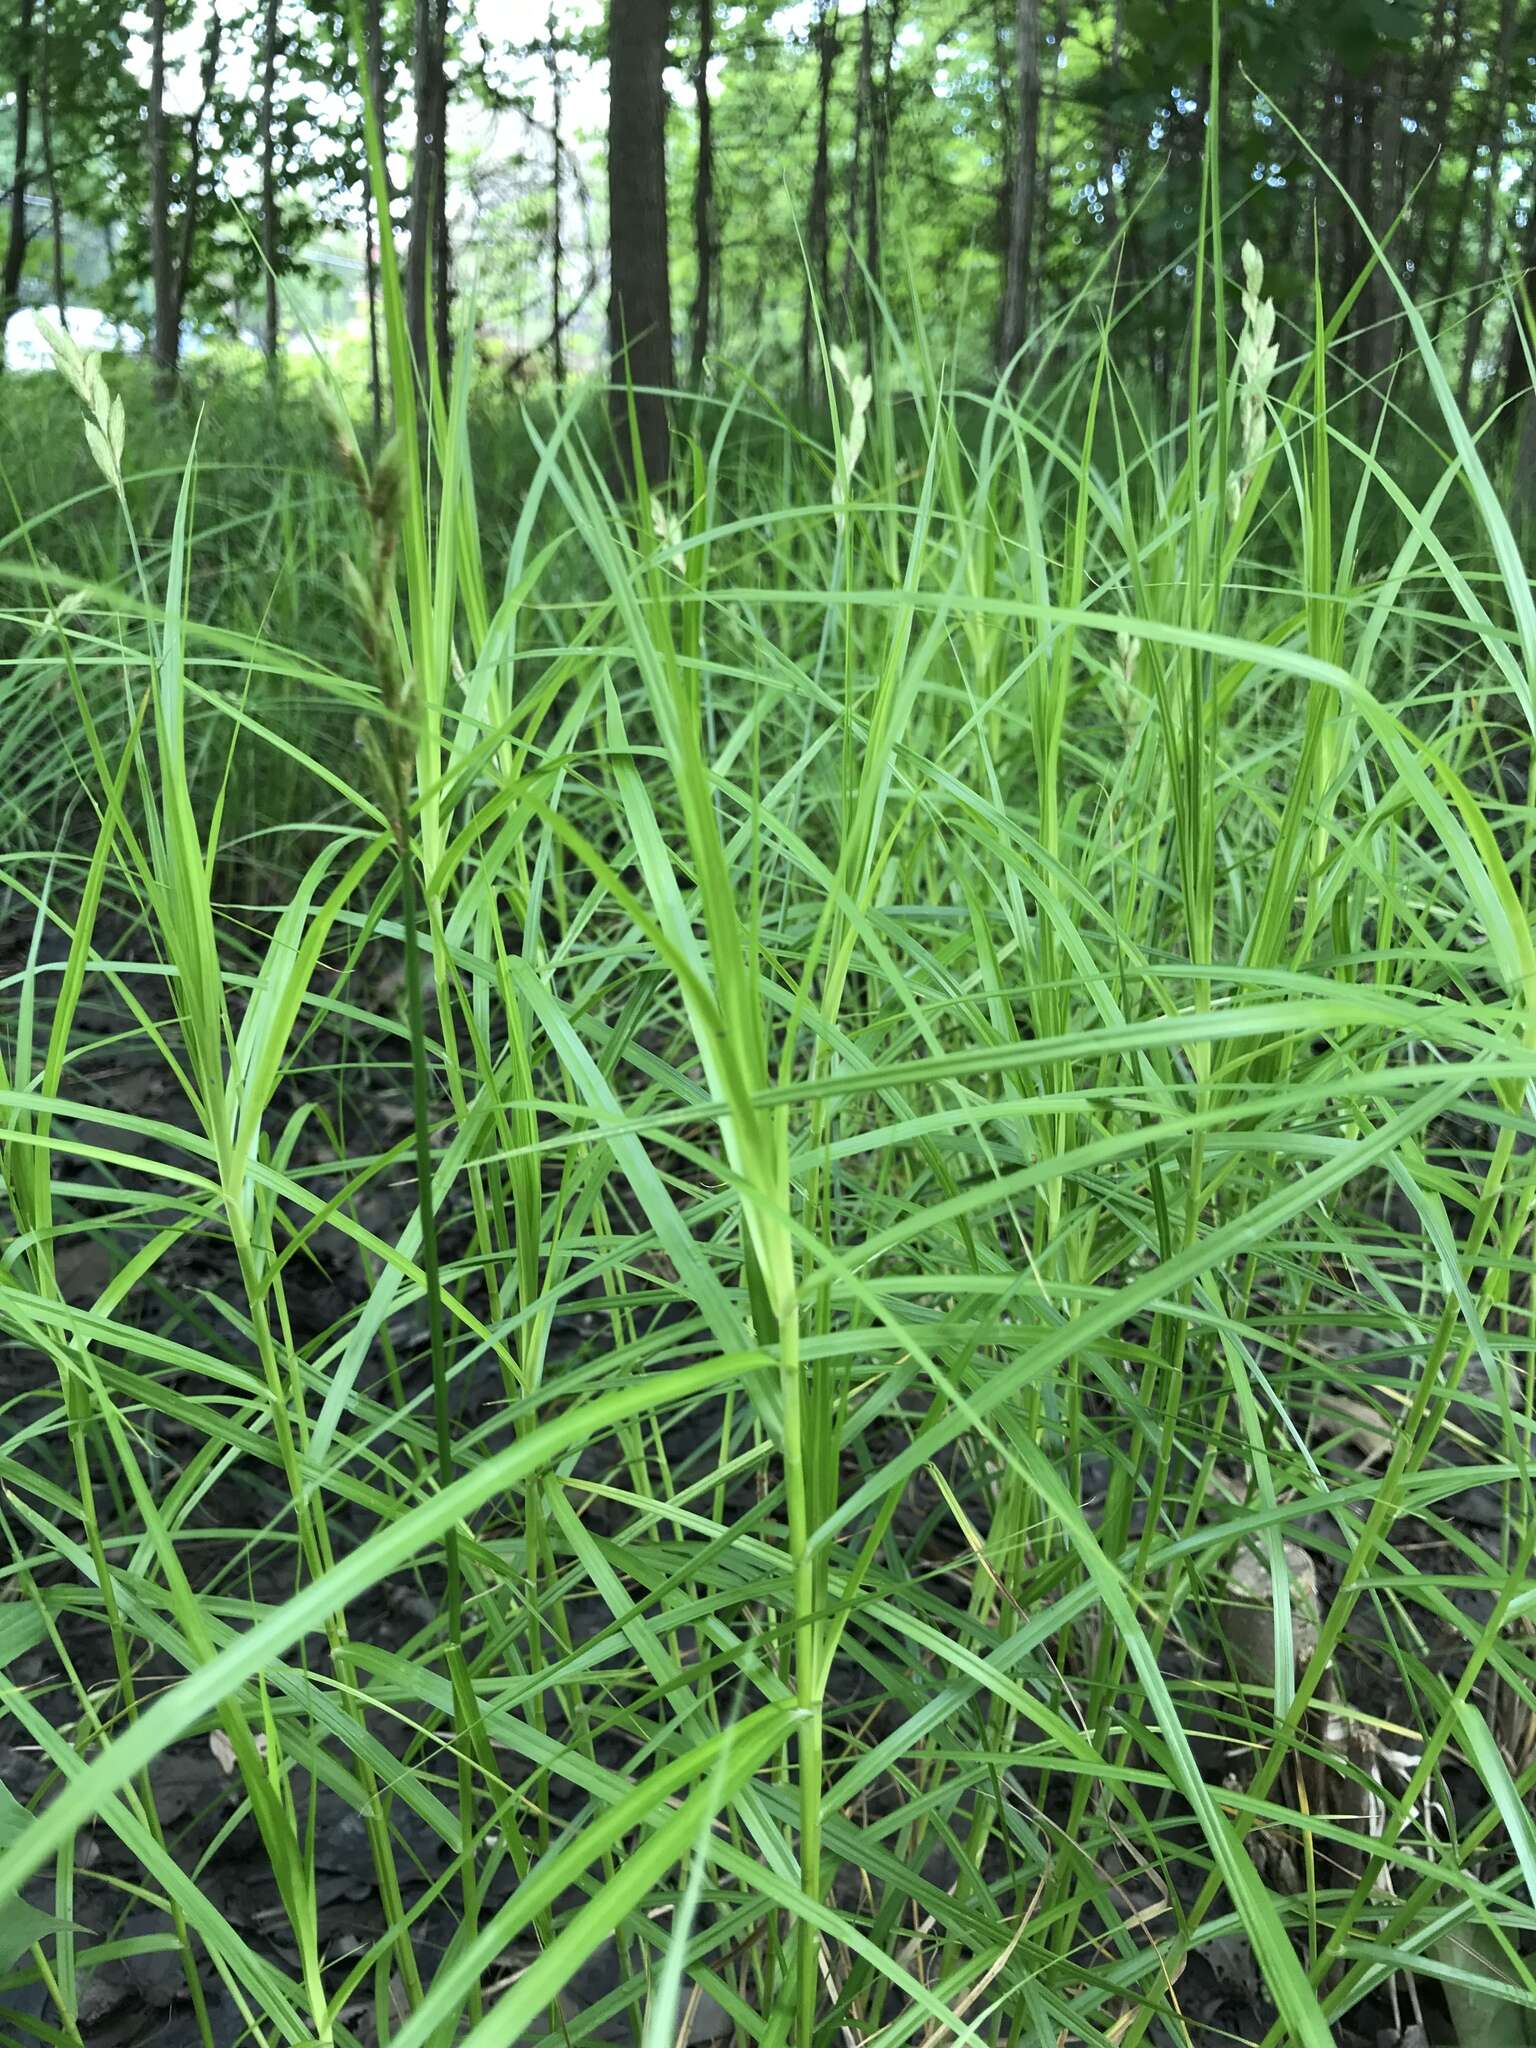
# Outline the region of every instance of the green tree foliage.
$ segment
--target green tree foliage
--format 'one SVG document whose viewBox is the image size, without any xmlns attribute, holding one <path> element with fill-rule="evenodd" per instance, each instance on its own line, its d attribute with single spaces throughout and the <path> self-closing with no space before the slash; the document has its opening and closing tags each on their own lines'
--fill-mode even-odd
<svg viewBox="0 0 1536 2048">
<path fill-rule="evenodd" d="M 789 382 L 805 355 L 805 277 L 815 277 L 834 337 L 861 338 L 871 315 L 865 277 L 920 300 L 931 327 L 978 364 L 999 347 L 1019 138 L 1020 23 L 1036 23 L 1040 87 L 1025 300 L 1035 352 L 1087 286 L 1136 339 L 1134 358 L 1162 383 L 1176 373 L 1201 206 L 1201 161 L 1214 85 L 1220 83 L 1220 198 L 1260 248 L 1279 302 L 1304 305 L 1316 260 L 1330 306 L 1353 291 L 1377 235 L 1431 320 L 1450 376 L 1475 413 L 1525 384 L 1525 355 L 1506 282 L 1526 264 L 1536 200 L 1536 16 L 1513 0 L 1222 0 L 1220 81 L 1213 81 L 1209 11 L 1152 0 L 836 0 L 789 10 L 767 0 L 716 5 L 702 67 L 700 7 L 675 0 L 667 68 L 671 289 L 677 362 L 698 361 L 700 342 Z M 554 8 L 449 12 L 450 239 L 476 233 L 480 307 L 520 372 L 552 361 L 550 300 L 559 290 L 562 350 L 589 363 L 601 324 L 602 122 L 593 118 L 606 76 L 605 0 Z M 21 304 L 52 296 L 51 205 L 58 211 L 69 286 L 115 315 L 146 326 L 149 225 L 144 17 L 101 0 L 37 0 L 0 21 L 0 194 L 12 184 L 21 76 L 29 94 Z M 260 230 L 265 5 L 221 0 L 219 52 L 193 153 L 192 119 L 208 0 L 171 0 L 170 207 L 178 234 L 195 202 L 186 249 L 186 318 L 213 331 L 256 330 L 265 289 Z M 360 241 L 364 213 L 358 63 L 342 7 L 281 0 L 274 99 L 275 269 L 294 278 L 326 235 Z M 376 8 L 397 228 L 407 228 L 413 88 L 412 7 L 389 0 Z M 1403 348 L 1399 309 L 1383 280 L 1370 279 L 1353 306 L 1343 359 L 1358 378 L 1380 380 Z M 705 213 L 697 202 L 702 78 L 712 132 Z M 718 259 L 699 305 L 700 219 Z M 551 131 L 552 80 L 563 94 L 558 145 Z M 50 59 L 44 84 L 37 53 L 46 21 Z M 484 144 L 487 112 L 511 115 Z"/>
</svg>

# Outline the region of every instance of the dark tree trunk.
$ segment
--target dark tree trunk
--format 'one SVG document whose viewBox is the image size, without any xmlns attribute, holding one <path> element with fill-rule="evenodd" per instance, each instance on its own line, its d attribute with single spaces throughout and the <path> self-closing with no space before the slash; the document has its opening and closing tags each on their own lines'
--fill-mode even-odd
<svg viewBox="0 0 1536 2048">
<path fill-rule="evenodd" d="M 61 324 L 67 326 L 67 291 L 64 260 L 63 205 L 53 137 L 50 35 L 51 0 L 44 0 L 42 26 L 39 98 L 39 120 L 45 176 L 48 188 L 50 220 L 51 274 L 53 296 Z"/>
<path fill-rule="evenodd" d="M 277 68 L 278 0 L 266 0 L 263 58 L 263 90 L 261 127 L 262 197 L 261 234 L 265 295 L 264 345 L 270 369 L 275 373 L 278 363 L 279 323 L 276 269 L 278 254 L 277 193 L 275 129 L 275 97 Z"/>
<path fill-rule="evenodd" d="M 178 343 L 191 275 L 202 185 L 202 127 L 215 87 L 222 31 L 222 17 L 216 9 L 211 12 L 204 47 L 200 85 L 201 98 L 188 123 L 188 158 L 186 193 L 180 225 L 180 247 L 173 271 L 174 323 Z"/>
<path fill-rule="evenodd" d="M 849 172 L 846 237 L 842 283 L 843 298 L 852 305 L 855 290 L 861 197 L 861 176 L 866 136 L 872 120 L 873 81 L 873 21 L 872 0 L 866 0 L 861 13 L 855 92 L 855 125 Z"/>
<path fill-rule="evenodd" d="M 1352 191 L 1354 182 L 1352 162 L 1355 148 L 1355 104 L 1352 81 L 1341 71 L 1338 75 L 1337 137 L 1334 158 L 1336 173 L 1345 190 Z M 1352 286 L 1358 273 L 1359 235 L 1353 216 L 1340 205 L 1336 236 L 1336 296 L 1342 300 Z"/>
<path fill-rule="evenodd" d="M 801 342 L 801 383 L 803 396 L 809 396 L 817 307 L 825 314 L 830 286 L 828 208 L 830 173 L 830 95 L 837 50 L 836 0 L 821 0 L 813 29 L 813 43 L 818 57 L 818 85 L 816 138 L 807 227 L 808 275 L 804 297 Z"/>
<path fill-rule="evenodd" d="M 1386 300 L 1386 283 L 1380 264 L 1376 262 L 1366 227 L 1380 240 L 1385 224 L 1381 216 L 1377 129 L 1382 97 L 1380 79 L 1367 80 L 1361 91 L 1356 146 L 1352 162 L 1351 193 L 1365 226 L 1356 228 L 1356 270 L 1369 272 L 1358 304 L 1357 319 L 1361 329 L 1358 361 L 1361 374 L 1370 380 L 1378 376 L 1388 362 L 1392 344 L 1392 330 Z"/>
<path fill-rule="evenodd" d="M 416 129 L 411 189 L 409 246 L 406 282 L 407 327 L 418 372 L 425 382 L 429 361 L 429 333 L 440 377 L 446 382 L 449 366 L 448 329 L 448 253 L 446 245 L 446 0 L 416 0 L 414 88 Z"/>
<path fill-rule="evenodd" d="M 176 283 L 176 258 L 172 238 L 170 141 L 165 99 L 166 0 L 150 0 L 150 75 L 148 105 L 148 142 L 150 198 L 150 258 L 153 311 L 152 353 L 159 396 L 168 397 L 174 388 L 179 368 L 179 307 Z"/>
<path fill-rule="evenodd" d="M 1450 227 L 1444 238 L 1442 260 L 1437 276 L 1437 289 L 1443 294 L 1453 290 L 1459 277 L 1462 240 L 1474 184 L 1471 174 L 1485 151 L 1489 153 L 1488 176 L 1483 183 L 1484 206 L 1481 212 L 1479 235 L 1480 254 L 1475 283 L 1486 283 L 1495 220 L 1501 153 L 1500 142 L 1509 108 L 1510 73 L 1518 11 L 1514 0 L 1501 0 L 1497 44 L 1489 60 L 1488 78 L 1474 98 L 1478 117 L 1470 140 L 1468 174 L 1459 183 Z"/>
<path fill-rule="evenodd" d="M 1005 265 L 1010 233 L 1016 141 L 1016 125 L 1011 76 L 1013 67 L 1009 33 L 1014 12 L 1013 0 L 993 0 L 992 25 L 993 61 L 997 107 L 995 160 L 999 170 L 992 200 L 995 208 L 995 245 L 1000 263 Z M 1001 351 L 1004 295 L 1000 292 L 991 326 L 994 355 Z"/>
<path fill-rule="evenodd" d="M 551 231 L 550 259 L 552 371 L 557 390 L 564 387 L 566 371 L 564 350 L 562 177 L 563 169 L 563 79 L 560 67 L 556 16 L 552 6 L 548 19 L 546 53 L 552 100 Z"/>
<path fill-rule="evenodd" d="M 1498 430 L 1515 444 L 1508 490 L 1508 510 L 1522 536 L 1536 511 L 1536 390 L 1533 386 L 1531 346 L 1525 330 L 1524 303 L 1536 289 L 1536 220 L 1527 224 L 1524 250 L 1520 253 L 1519 274 L 1512 282 L 1509 322 L 1504 338 L 1500 381 L 1505 404 Z"/>
<path fill-rule="evenodd" d="M 15 113 L 13 160 L 7 238 L 4 262 L 0 272 L 0 367 L 4 367 L 4 335 L 20 301 L 20 284 L 27 248 L 26 203 L 29 181 L 28 153 L 31 99 L 30 50 L 35 0 L 21 0 L 17 22 L 20 57 L 14 81 Z"/>
<path fill-rule="evenodd" d="M 1018 0 L 1016 22 L 1019 130 L 1014 169 L 1001 336 L 1002 364 L 1013 365 L 1029 334 L 1034 295 L 1033 263 L 1037 202 L 1039 123 L 1041 91 L 1039 0 Z"/>
<path fill-rule="evenodd" d="M 698 0 L 698 47 L 694 83 L 697 135 L 697 151 L 693 205 L 696 270 L 695 292 L 691 312 L 691 376 L 696 387 L 702 380 L 708 347 L 716 252 L 713 138 L 708 69 L 713 53 L 714 0 Z"/>
<path fill-rule="evenodd" d="M 365 259 L 373 446 L 381 446 L 383 415 L 383 370 L 379 323 L 379 279 L 376 240 L 377 227 L 371 170 L 366 160 L 366 125 L 365 121 L 363 189 L 365 240 Z M 383 48 L 380 0 L 366 0 L 363 21 L 366 95 L 382 142 L 386 130 L 387 110 L 385 102 Z M 389 180 L 386 154 L 382 168 L 384 188 L 388 204 Z"/>
<path fill-rule="evenodd" d="M 623 463 L 630 463 L 629 391 L 632 387 L 644 473 L 653 484 L 664 480 L 670 467 L 670 437 L 666 394 L 673 382 L 672 334 L 667 229 L 664 74 L 669 8 L 666 0 L 611 0 L 609 29 L 610 109 L 608 162 L 611 274 L 609 321 L 614 426 Z"/>
<path fill-rule="evenodd" d="M 881 277 L 885 182 L 891 140 L 894 60 L 899 23 L 900 0 L 889 0 L 889 11 L 880 85 L 873 98 L 865 220 L 866 267 L 875 289 L 879 287 Z"/>
<path fill-rule="evenodd" d="M 1124 29 L 1124 0 L 1114 0 L 1108 67 L 1107 97 L 1103 141 L 1105 176 L 1105 226 L 1112 235 L 1116 230 L 1119 208 L 1115 175 L 1120 155 L 1121 137 L 1119 95 L 1121 88 Z"/>
<path fill-rule="evenodd" d="M 1462 10 L 1459 0 L 1438 0 L 1424 52 L 1425 73 L 1419 93 L 1419 131 L 1426 154 L 1420 166 L 1424 176 L 1413 203 L 1418 229 L 1407 260 L 1415 282 L 1422 280 L 1434 232 L 1435 202 L 1443 161 L 1448 107 L 1460 65 L 1463 31 Z"/>
<path fill-rule="evenodd" d="M 1502 0 L 1498 43 L 1480 108 L 1481 118 L 1473 156 L 1474 164 L 1485 148 L 1489 150 L 1489 162 L 1483 187 L 1477 262 L 1473 281 L 1478 297 L 1465 336 L 1458 385 L 1458 400 L 1464 412 L 1467 408 L 1488 307 L 1489 276 L 1497 218 L 1501 150 L 1496 140 L 1504 131 L 1517 11 L 1515 0 Z M 1441 288 L 1446 291 L 1454 281 L 1454 267 L 1460 229 L 1447 247 L 1447 272 Z"/>
</svg>

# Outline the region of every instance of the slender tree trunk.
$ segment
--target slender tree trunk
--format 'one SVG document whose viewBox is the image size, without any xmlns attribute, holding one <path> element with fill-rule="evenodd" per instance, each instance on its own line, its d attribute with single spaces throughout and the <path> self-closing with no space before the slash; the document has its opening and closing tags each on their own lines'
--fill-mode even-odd
<svg viewBox="0 0 1536 2048">
<path fill-rule="evenodd" d="M 855 126 L 849 172 L 846 241 L 842 280 L 843 298 L 851 305 L 854 297 L 861 191 L 861 173 L 866 133 L 871 120 L 873 87 L 873 23 L 872 0 L 866 0 L 861 13 L 855 92 Z"/>
<path fill-rule="evenodd" d="M 997 176 L 992 195 L 995 219 L 995 245 L 999 263 L 1005 267 L 1010 235 L 1016 143 L 1016 124 L 1012 76 L 1014 69 L 1010 39 L 1015 11 L 1014 0 L 993 0 L 992 14 L 993 65 L 998 111 L 995 129 L 997 140 L 995 155 Z M 994 356 L 1001 355 L 1005 293 L 1000 293 L 994 311 L 991 337 Z"/>
<path fill-rule="evenodd" d="M 1480 103 L 1480 121 L 1471 157 L 1475 165 L 1486 148 L 1490 157 L 1483 186 L 1477 261 L 1473 280 L 1478 295 L 1464 340 L 1458 385 L 1458 400 L 1463 412 L 1468 408 L 1473 377 L 1485 326 L 1494 238 L 1497 226 L 1502 150 L 1501 145 L 1507 113 L 1510 72 L 1517 15 L 1516 0 L 1501 0 L 1498 43 Z M 1446 266 L 1440 289 L 1447 292 L 1455 281 L 1454 263 L 1460 238 L 1459 226 L 1455 239 L 1447 243 Z M 1459 198 L 1464 207 L 1469 177 Z"/>
<path fill-rule="evenodd" d="M 54 302 L 62 325 L 67 326 L 67 292 L 64 257 L 63 204 L 54 146 L 50 36 L 51 22 L 51 0 L 43 0 L 39 94 L 39 123 L 50 216 L 51 276 Z"/>
<path fill-rule="evenodd" d="M 179 368 L 179 307 L 177 302 L 175 253 L 172 240 L 170 140 L 165 99 L 165 48 L 167 0 L 150 0 L 150 75 L 148 99 L 148 139 L 150 202 L 150 259 L 153 306 L 152 352 L 158 393 L 163 399 L 173 392 Z"/>
<path fill-rule="evenodd" d="M 1353 184 L 1352 160 L 1355 144 L 1355 109 L 1351 83 L 1341 69 L 1338 74 L 1337 135 L 1334 156 L 1336 174 L 1347 192 Z M 1338 207 L 1335 256 L 1337 265 L 1336 296 L 1342 298 L 1352 286 L 1357 270 L 1358 234 L 1352 217 L 1344 207 Z"/>
<path fill-rule="evenodd" d="M 1001 354 L 1003 365 L 1013 365 L 1029 334 L 1034 295 L 1033 264 L 1036 213 L 1041 82 L 1040 67 L 1040 0 L 1018 0 L 1016 21 L 1019 133 L 1015 158 L 1012 202 L 1006 265 Z"/>
<path fill-rule="evenodd" d="M 890 151 L 895 50 L 899 25 L 900 0 L 890 0 L 880 86 L 873 97 L 865 221 L 866 269 L 876 290 L 881 282 L 885 183 Z M 872 309 L 872 329 L 875 316 Z"/>
<path fill-rule="evenodd" d="M 15 112 L 12 175 L 6 248 L 0 275 L 0 367 L 3 367 L 5 334 L 20 302 L 20 284 L 27 248 L 26 201 L 29 185 L 29 129 L 32 91 L 30 65 L 35 0 L 21 0 L 17 21 L 20 57 L 14 81 Z"/>
<path fill-rule="evenodd" d="M 1437 290 L 1444 295 L 1454 289 L 1459 275 L 1463 233 L 1475 180 L 1471 174 L 1485 151 L 1489 153 L 1488 176 L 1482 189 L 1491 202 L 1497 195 L 1502 150 L 1498 147 L 1509 109 L 1509 80 L 1518 10 L 1513 0 L 1501 0 L 1498 38 L 1485 83 L 1475 96 L 1478 117 L 1470 143 L 1468 173 L 1459 183 L 1449 231 L 1444 234 L 1442 259 L 1437 278 Z M 1483 252 L 1476 282 L 1485 283 L 1492 235 L 1486 232 L 1481 235 Z M 1482 209 L 1482 225 L 1487 229 L 1495 211 L 1490 204 Z"/>
<path fill-rule="evenodd" d="M 450 322 L 452 293 L 447 197 L 447 127 L 448 113 L 446 67 L 446 0 L 439 0 L 439 41 L 437 158 L 433 186 L 433 222 L 432 247 L 434 286 L 434 317 L 437 356 L 445 382 L 451 366 Z"/>
<path fill-rule="evenodd" d="M 696 265 L 696 282 L 691 314 L 691 378 L 696 387 L 702 382 L 709 341 L 710 312 L 714 287 L 716 244 L 712 112 L 708 73 L 713 54 L 714 0 L 698 0 L 698 47 L 694 83 L 697 136 L 693 213 Z"/>
<path fill-rule="evenodd" d="M 1464 337 L 1457 387 L 1457 403 L 1464 414 L 1469 412 L 1472 383 L 1485 327 L 1490 287 L 1488 277 L 1495 228 L 1497 192 L 1491 177 L 1484 198 L 1476 278 L 1479 295 L 1471 313 Z"/>
<path fill-rule="evenodd" d="M 418 373 L 425 379 L 428 370 L 429 334 L 438 359 L 439 376 L 446 380 L 448 373 L 446 206 L 446 0 L 416 0 L 414 88 L 416 129 L 412 176 L 406 288 L 407 325 Z"/>
<path fill-rule="evenodd" d="M 809 397 L 817 307 L 825 312 L 830 294 L 828 204 L 830 173 L 830 95 L 837 48 L 836 0 L 821 0 L 812 35 L 818 59 L 818 85 L 816 139 L 807 225 L 807 278 L 804 295 L 801 340 L 801 395 Z"/>
<path fill-rule="evenodd" d="M 1358 304 L 1362 328 L 1359 364 L 1363 377 L 1375 379 L 1388 362 L 1392 343 L 1392 331 L 1387 308 L 1385 278 L 1364 229 L 1357 227 L 1357 262 L 1360 269 L 1369 269 L 1366 284 Z M 1379 167 L 1376 135 L 1382 96 L 1381 81 L 1373 77 L 1362 89 L 1357 144 L 1353 161 L 1352 196 L 1363 220 L 1379 242 L 1384 225 L 1379 200 Z"/>
<path fill-rule="evenodd" d="M 1499 431 L 1515 443 L 1507 506 L 1518 531 L 1522 533 L 1536 512 L 1536 390 L 1533 386 L 1531 343 L 1525 331 L 1524 300 L 1536 291 L 1536 222 L 1528 223 L 1520 264 L 1521 277 L 1514 281 L 1508 328 L 1504 337 L 1500 383 L 1506 403 Z"/>
<path fill-rule="evenodd" d="M 178 342 L 191 275 L 202 188 L 202 127 L 215 88 L 223 20 L 216 8 L 210 13 L 202 60 L 199 103 L 188 122 L 188 161 L 186 195 L 182 214 L 179 253 L 174 268 L 174 325 Z"/>
<path fill-rule="evenodd" d="M 383 367 L 379 320 L 379 281 L 377 247 L 378 223 L 374 201 L 372 173 L 367 156 L 367 123 L 365 117 L 362 126 L 365 262 L 372 434 L 375 451 L 381 446 L 383 426 Z M 387 206 L 389 195 L 386 131 L 387 114 L 380 0 L 365 0 L 363 15 L 364 70 L 363 89 L 368 107 L 372 108 L 383 151 L 382 173 Z"/>
<path fill-rule="evenodd" d="M 1048 95 L 1042 86 L 1035 219 L 1032 237 L 1029 291 L 1031 313 L 1038 319 L 1043 307 L 1043 255 L 1048 247 L 1052 193 L 1054 189 L 1057 162 L 1060 60 L 1068 32 L 1069 10 L 1064 0 L 1060 0 L 1054 16 L 1050 41 L 1052 81 Z"/>
<path fill-rule="evenodd" d="M 1106 228 L 1112 236 L 1116 231 L 1119 208 L 1115 176 L 1121 148 L 1121 129 L 1119 95 L 1121 88 L 1124 33 L 1124 0 L 1114 0 L 1110 44 L 1107 63 L 1108 79 L 1103 138 L 1105 173 L 1104 215 Z"/>
<path fill-rule="evenodd" d="M 1413 203 L 1418 225 L 1409 261 L 1415 282 L 1423 276 L 1435 232 L 1435 202 L 1445 154 L 1447 111 L 1461 63 L 1464 22 L 1460 0 L 1440 0 L 1425 50 L 1425 80 L 1418 99 L 1422 108 L 1420 129 L 1428 155 L 1423 178 Z"/>
<path fill-rule="evenodd" d="M 674 381 L 667 225 L 664 70 L 669 12 L 668 0 L 611 0 L 609 21 L 610 109 L 608 164 L 611 271 L 609 322 L 614 426 L 622 462 L 629 467 L 631 444 L 629 413 L 631 388 L 644 473 L 654 485 L 664 480 L 670 467 L 670 436 L 666 394 Z"/>
<path fill-rule="evenodd" d="M 263 92 L 261 125 L 262 195 L 261 241 L 265 291 L 264 345 L 270 369 L 275 376 L 279 359 L 279 320 L 276 272 L 278 245 L 275 112 L 278 30 L 278 0 L 266 0 L 263 60 Z"/>
<path fill-rule="evenodd" d="M 409 238 L 404 281 L 406 324 L 418 375 L 426 375 L 429 278 L 427 243 L 431 213 L 430 177 L 432 165 L 430 96 L 430 48 L 435 7 L 432 0 L 416 0 L 413 27 L 413 90 L 415 121 L 415 138 L 410 191 Z"/>
<path fill-rule="evenodd" d="M 563 80 L 559 62 L 558 28 L 555 10 L 551 5 L 547 26 L 546 59 L 550 83 L 552 108 L 551 223 L 550 263 L 552 368 L 556 389 L 563 389 L 566 373 L 563 324 L 563 257 L 562 183 L 563 161 Z"/>
<path fill-rule="evenodd" d="M 1122 144 L 1120 94 L 1122 87 L 1125 0 L 1114 0 L 1108 67 L 1109 72 L 1103 142 L 1105 183 L 1104 226 L 1111 239 L 1121 238 L 1110 275 L 1109 292 L 1109 320 L 1112 327 L 1119 313 L 1122 278 L 1130 272 L 1132 263 L 1129 223 L 1123 235 L 1120 224 L 1120 193 L 1116 180 Z"/>
</svg>

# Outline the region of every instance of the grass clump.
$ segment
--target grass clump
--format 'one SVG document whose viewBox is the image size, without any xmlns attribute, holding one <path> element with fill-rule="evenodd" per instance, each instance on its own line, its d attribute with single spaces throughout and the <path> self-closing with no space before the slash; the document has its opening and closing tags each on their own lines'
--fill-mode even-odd
<svg viewBox="0 0 1536 2048">
<path fill-rule="evenodd" d="M 729 2038 L 745 2043 L 1267 2040 L 1324 2044 L 1477 2009 L 1521 2039 L 1536 2006 L 1529 1324 L 1534 1167 L 1528 584 L 1498 490 L 1420 335 L 1424 416 L 1345 401 L 1323 308 L 1273 309 L 1247 250 L 1239 347 L 1196 342 L 1186 416 L 1149 418 L 1103 345 L 1049 392 L 962 392 L 892 325 L 878 366 L 838 357 L 826 432 L 775 425 L 745 385 L 695 407 L 673 492 L 620 503 L 574 412 L 531 425 L 516 499 L 480 495 L 466 363 L 418 429 L 400 373 L 398 438 L 370 465 L 349 432 L 294 527 L 264 525 L 191 456 L 166 507 L 99 369 L 71 365 L 106 455 L 120 551 L 50 562 L 24 516 L 3 545 L 10 727 L 30 734 L 4 873 L 8 933 L 0 1703 L 16 1787 L 0 1804 L 0 2006 L 43 2039 L 85 2039 L 93 1985 L 169 1956 L 189 2037 L 307 2043 Z"/>
</svg>

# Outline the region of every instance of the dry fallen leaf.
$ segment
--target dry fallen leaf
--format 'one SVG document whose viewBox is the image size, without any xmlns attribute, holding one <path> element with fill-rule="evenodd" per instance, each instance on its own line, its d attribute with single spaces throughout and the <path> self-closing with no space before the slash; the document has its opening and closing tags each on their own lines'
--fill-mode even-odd
<svg viewBox="0 0 1536 2048">
<path fill-rule="evenodd" d="M 209 1737 L 210 1750 L 224 1775 L 228 1777 L 234 1774 L 237 1762 L 233 1745 L 228 1735 L 221 1729 L 215 1729 Z M 259 1755 L 265 1758 L 267 1751 L 267 1739 L 265 1733 L 257 1733 L 253 1738 Z"/>
</svg>

